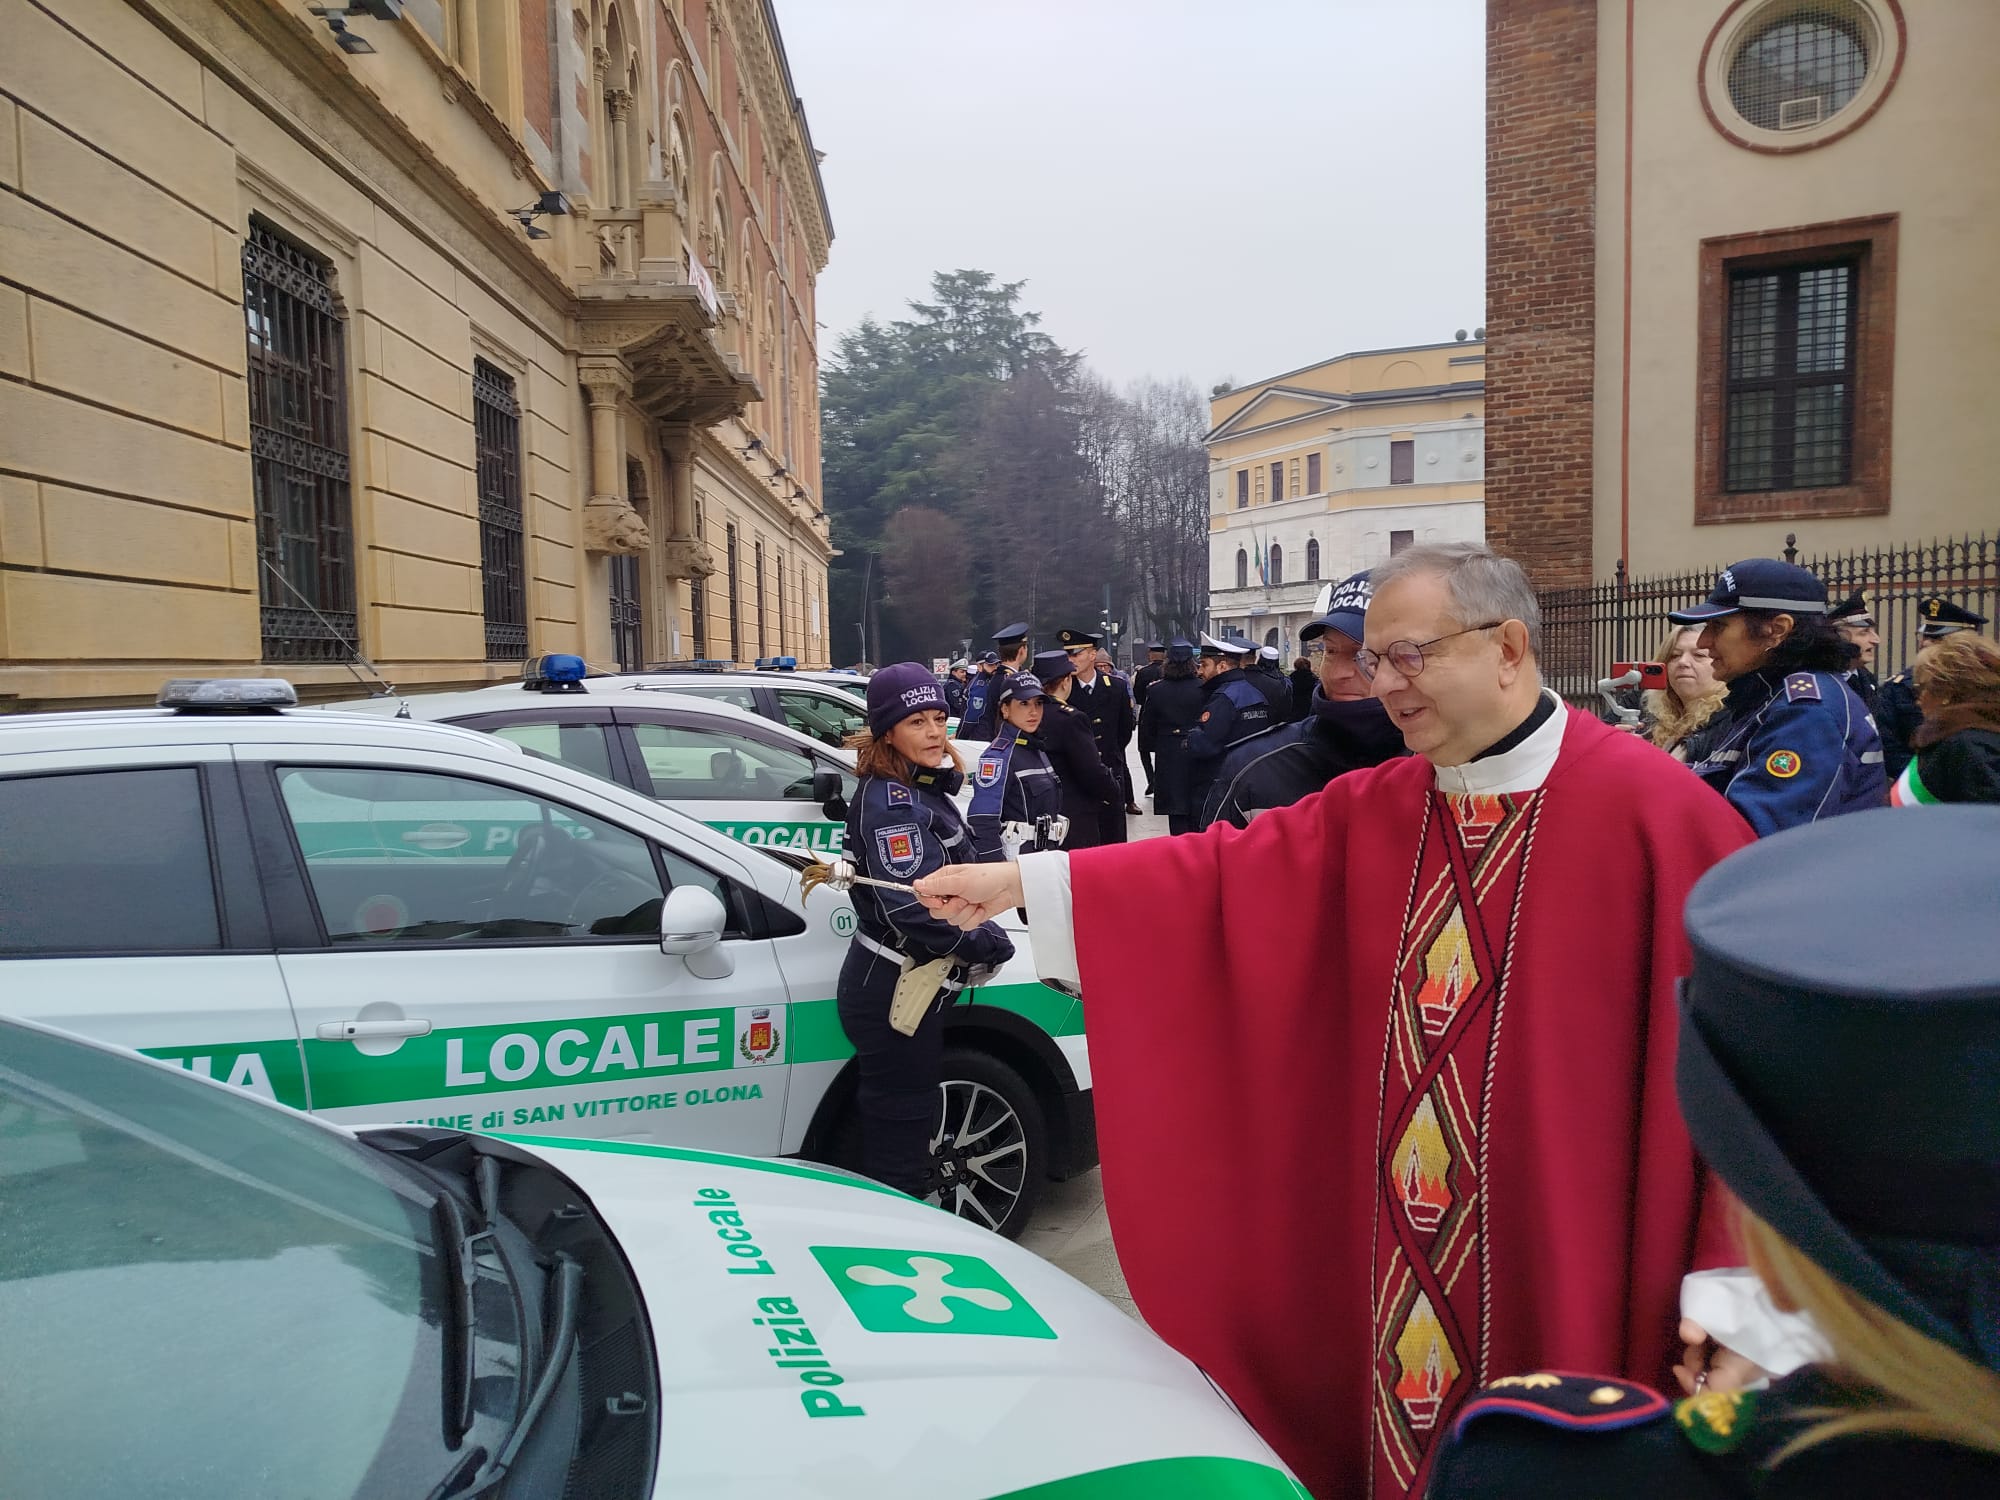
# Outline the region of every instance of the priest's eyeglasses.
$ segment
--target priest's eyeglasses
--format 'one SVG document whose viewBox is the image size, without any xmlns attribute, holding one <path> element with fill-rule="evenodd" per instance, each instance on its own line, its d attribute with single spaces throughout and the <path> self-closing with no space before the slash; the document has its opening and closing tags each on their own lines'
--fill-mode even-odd
<svg viewBox="0 0 2000 1500">
<path fill-rule="evenodd" d="M 1364 680 L 1373 681 L 1380 663 L 1385 659 L 1406 679 L 1413 679 L 1422 672 L 1430 649 L 1443 642 L 1465 635 L 1499 627 L 1505 621 L 1494 621 L 1446 634 L 1420 643 L 1404 640 L 1393 641 L 1386 650 L 1379 653 L 1362 647 L 1355 654 L 1356 667 Z"/>
</svg>

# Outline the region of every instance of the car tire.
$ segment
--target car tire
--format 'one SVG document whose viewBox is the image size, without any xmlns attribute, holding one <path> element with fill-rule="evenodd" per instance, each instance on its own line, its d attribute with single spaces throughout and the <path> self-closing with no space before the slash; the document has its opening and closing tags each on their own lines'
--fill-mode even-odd
<svg viewBox="0 0 2000 1500">
<path fill-rule="evenodd" d="M 1044 1112 L 1033 1090 L 1016 1070 L 979 1049 L 947 1046 L 941 1059 L 939 1131 L 933 1142 L 933 1200 L 954 1213 L 1010 1238 L 1019 1238 L 1039 1200 L 1049 1169 L 1049 1136 Z M 824 1157 L 834 1165 L 859 1171 L 862 1128 L 858 1109 L 851 1099 L 826 1137 Z M 967 1103 L 974 1105 L 970 1136 L 962 1145 L 957 1138 L 965 1132 Z M 943 1127 L 948 1120 L 954 1126 L 952 1146 L 947 1147 Z M 1001 1161 L 989 1160 L 996 1149 L 1004 1154 Z"/>
</svg>

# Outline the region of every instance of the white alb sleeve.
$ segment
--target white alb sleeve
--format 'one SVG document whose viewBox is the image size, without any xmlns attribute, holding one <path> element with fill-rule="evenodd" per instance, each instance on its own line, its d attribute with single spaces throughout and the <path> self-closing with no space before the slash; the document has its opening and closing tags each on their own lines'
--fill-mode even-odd
<svg viewBox="0 0 2000 1500">
<path fill-rule="evenodd" d="M 1069 857 L 1064 851 L 1022 853 L 1017 863 L 1037 974 L 1043 981 L 1075 987 L 1081 986 L 1074 937 L 1074 914 Z"/>
<path fill-rule="evenodd" d="M 1747 1268 L 1722 1268 L 1686 1274 L 1681 1289 L 1681 1315 L 1699 1324 L 1717 1343 L 1740 1354 L 1778 1378 L 1807 1364 L 1826 1360 L 1829 1352 L 1813 1321 L 1804 1313 L 1787 1313 L 1776 1308 L 1762 1282 Z"/>
</svg>

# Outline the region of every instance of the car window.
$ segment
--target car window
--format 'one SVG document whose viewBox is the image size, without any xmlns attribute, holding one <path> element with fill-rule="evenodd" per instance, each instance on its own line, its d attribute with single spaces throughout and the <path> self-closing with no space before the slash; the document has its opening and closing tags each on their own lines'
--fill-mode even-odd
<svg viewBox="0 0 2000 1500">
<path fill-rule="evenodd" d="M 631 726 L 657 798 L 666 802 L 689 801 L 810 799 L 814 766 L 812 759 L 802 751 L 765 744 L 736 733 L 695 726 L 642 723 Z"/>
<path fill-rule="evenodd" d="M 784 721 L 791 727 L 831 746 L 842 746 L 851 735 L 867 727 L 865 710 L 851 699 L 791 690 L 779 690 L 777 696 Z"/>
<path fill-rule="evenodd" d="M 199 777 L 191 766 L 0 778 L 0 953 L 201 951 L 219 948 L 221 937 Z"/>
<path fill-rule="evenodd" d="M 514 721 L 492 727 L 490 733 L 520 745 L 531 753 L 607 780 L 616 780 L 612 770 L 606 729 L 603 725 L 560 722 Z"/>
<path fill-rule="evenodd" d="M 759 711 L 754 690 L 748 686 L 721 684 L 683 683 L 676 681 L 666 690 L 721 702 L 754 712 Z"/>
<path fill-rule="evenodd" d="M 469 778 L 406 770 L 314 767 L 281 770 L 281 787 L 326 932 L 336 944 L 657 936 L 663 889 L 649 842 L 630 831 L 529 793 Z"/>
</svg>

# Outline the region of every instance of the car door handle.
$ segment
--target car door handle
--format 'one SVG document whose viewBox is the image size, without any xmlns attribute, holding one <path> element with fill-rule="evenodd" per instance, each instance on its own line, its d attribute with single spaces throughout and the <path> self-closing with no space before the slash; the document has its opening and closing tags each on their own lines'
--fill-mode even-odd
<svg viewBox="0 0 2000 1500">
<path fill-rule="evenodd" d="M 432 1029 L 431 1020 L 420 1018 L 373 1020 L 352 1019 L 319 1023 L 315 1034 L 320 1040 L 333 1041 L 386 1038 L 407 1038 L 428 1035 Z"/>
</svg>

